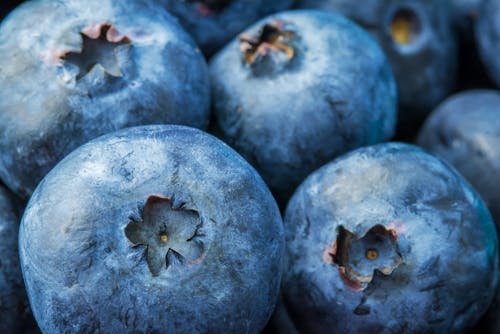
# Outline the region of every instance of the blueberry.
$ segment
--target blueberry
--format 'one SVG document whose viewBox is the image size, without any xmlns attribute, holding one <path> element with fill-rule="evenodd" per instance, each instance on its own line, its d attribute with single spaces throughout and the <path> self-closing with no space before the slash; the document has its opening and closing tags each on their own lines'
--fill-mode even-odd
<svg viewBox="0 0 500 334">
<path fill-rule="evenodd" d="M 174 15 L 178 17 L 181 23 L 187 31 L 191 33 L 205 55 L 209 57 L 221 48 L 235 36 L 249 25 L 261 18 L 271 13 L 291 7 L 294 0 L 274 0 L 272 1 L 262 0 L 156 0 L 161 3 Z"/>
<path fill-rule="evenodd" d="M 419 145 L 446 160 L 461 172 L 482 196 L 489 208 L 495 221 L 500 225 L 500 195 L 499 191 L 500 177 L 500 125 L 498 121 L 500 117 L 500 92 L 492 90 L 474 90 L 463 92 L 450 97 L 446 100 L 433 112 L 424 125 L 420 132 L 418 140 Z"/>
<path fill-rule="evenodd" d="M 396 143 L 389 143 L 358 149 L 317 170 L 301 184 L 288 205 L 284 220 L 286 235 L 287 263 L 283 281 L 284 301 L 298 328 L 305 333 L 456 333 L 474 324 L 485 311 L 492 300 L 498 280 L 498 243 L 496 231 L 490 214 L 479 196 L 461 176 L 440 160 L 411 145 Z"/>
<path fill-rule="evenodd" d="M 297 5 L 302 8 L 313 8 L 339 12 L 354 20 L 369 31 L 378 41 L 390 60 L 397 81 L 400 109 L 398 131 L 402 137 L 411 137 L 429 112 L 453 90 L 457 74 L 457 48 L 456 37 L 452 28 L 449 5 L 447 1 L 412 0 L 375 0 L 367 1 L 337 0 L 300 0 Z"/>
<path fill-rule="evenodd" d="M 256 333 L 263 328 L 274 307 L 280 282 L 284 247 L 283 228 L 279 210 L 266 185 L 251 166 L 226 145 L 202 131 L 180 126 L 158 125 L 132 128 L 103 136 L 80 147 L 65 158 L 42 181 L 31 198 L 21 224 L 19 240 L 21 263 L 31 305 L 40 327 L 44 333 L 102 332 L 107 333 Z"/>
<path fill-rule="evenodd" d="M 145 0 L 127 2 L 111 0 L 66 1 L 44 0 L 27 2 L 16 9 L 0 26 L 0 155 L 0 177 L 8 187 L 24 198 L 28 197 L 41 179 L 61 158 L 83 143 L 102 134 L 133 125 L 164 123 L 183 124 L 201 128 L 207 125 L 210 105 L 210 95 L 208 69 L 203 57 L 190 38 L 169 14 Z"/>
<path fill-rule="evenodd" d="M 19 333 L 21 330 L 36 327 L 31 315 L 19 264 L 17 240 L 18 241 L 19 218 L 14 197 L 0 184 L 0 286 L 0 333 Z"/>
<path fill-rule="evenodd" d="M 494 0 L 484 0 L 484 1 L 480 8 L 479 18 L 478 18 L 475 31 L 476 40 L 478 45 L 479 52 L 482 60 L 485 65 L 492 80 L 500 87 L 500 17 L 500 1 Z"/>
<path fill-rule="evenodd" d="M 265 18 L 248 29 L 213 58 L 209 66 L 212 82 L 212 96 L 215 114 L 222 138 L 244 155 L 256 168 L 283 203 L 307 174 L 340 154 L 357 147 L 389 139 L 394 131 L 396 108 L 396 91 L 394 79 L 389 65 L 382 51 L 371 37 L 354 23 L 338 15 L 317 11 L 287 11 Z"/>
</svg>

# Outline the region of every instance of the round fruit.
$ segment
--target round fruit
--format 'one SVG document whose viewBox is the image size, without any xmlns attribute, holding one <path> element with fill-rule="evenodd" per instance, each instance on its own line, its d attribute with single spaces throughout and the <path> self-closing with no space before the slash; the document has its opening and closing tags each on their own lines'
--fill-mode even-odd
<svg viewBox="0 0 500 334">
<path fill-rule="evenodd" d="M 64 159 L 42 181 L 31 198 L 21 224 L 19 241 L 21 263 L 30 301 L 40 328 L 46 333 L 78 333 L 83 332 L 128 333 L 146 332 L 155 333 L 257 333 L 264 327 L 274 307 L 280 283 L 284 245 L 283 228 L 279 210 L 267 187 L 252 167 L 231 149 L 217 139 L 198 130 L 185 127 L 164 125 L 132 128 L 101 137 L 82 146 Z"/>
<path fill-rule="evenodd" d="M 397 113 L 396 87 L 390 67 L 381 49 L 369 35 L 354 23 L 340 16 L 331 13 L 304 10 L 284 12 L 268 17 L 252 26 L 211 59 L 210 68 L 215 116 L 223 138 L 253 164 L 283 203 L 287 200 L 295 188 L 310 172 L 339 155 L 354 148 L 387 140 L 393 135 Z"/>
<path fill-rule="evenodd" d="M 441 161 L 417 148 L 406 144 L 389 143 L 356 150 L 317 170 L 300 186 L 287 207 L 285 221 L 288 263 L 283 285 L 284 301 L 297 327 L 304 333 L 456 333 L 474 325 L 488 307 L 494 296 L 498 280 L 498 244 L 496 230 L 490 214 L 479 196 L 461 176 Z"/>
<path fill-rule="evenodd" d="M 166 123 L 182 124 L 202 128 L 206 126 L 209 118 L 210 94 L 207 66 L 200 52 L 189 37 L 170 15 L 147 0 L 122 1 L 114 0 L 59 1 L 53 0 L 28 1 L 16 9 L 0 26 L 0 177 L 8 187 L 24 198 L 29 197 L 38 183 L 53 166 L 72 150 L 91 139 L 115 130 L 135 125 Z"/>
</svg>

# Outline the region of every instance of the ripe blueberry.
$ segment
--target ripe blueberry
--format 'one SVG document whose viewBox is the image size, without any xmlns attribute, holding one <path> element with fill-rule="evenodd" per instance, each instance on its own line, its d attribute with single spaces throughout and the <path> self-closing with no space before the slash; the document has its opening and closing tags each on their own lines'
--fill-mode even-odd
<svg viewBox="0 0 500 334">
<path fill-rule="evenodd" d="M 40 327 L 44 333 L 72 333 L 89 332 L 118 333 L 257 333 L 264 327 L 274 307 L 280 283 L 284 245 L 283 228 L 279 210 L 265 183 L 248 163 L 225 144 L 202 131 L 180 126 L 157 125 L 127 129 L 98 138 L 78 148 L 57 165 L 42 181 L 31 198 L 21 224 L 19 240 L 21 262 L 31 306 Z"/>
<path fill-rule="evenodd" d="M 283 203 L 307 174 L 344 152 L 357 147 L 387 140 L 393 135 L 396 113 L 396 87 L 390 67 L 381 49 L 369 35 L 355 24 L 340 16 L 330 13 L 306 10 L 284 12 L 268 17 L 252 26 L 211 59 L 210 68 L 215 116 L 222 138 L 231 145 L 253 164 Z"/>
<path fill-rule="evenodd" d="M 287 263 L 283 281 L 284 301 L 297 327 L 304 333 L 457 333 L 473 325 L 486 310 L 492 300 L 498 280 L 498 244 L 496 230 L 490 214 L 479 196 L 461 176 L 443 162 L 411 145 L 391 143 L 359 149 L 341 157 L 311 174 L 297 190 L 288 205 L 284 221 L 286 234 Z"/>
</svg>

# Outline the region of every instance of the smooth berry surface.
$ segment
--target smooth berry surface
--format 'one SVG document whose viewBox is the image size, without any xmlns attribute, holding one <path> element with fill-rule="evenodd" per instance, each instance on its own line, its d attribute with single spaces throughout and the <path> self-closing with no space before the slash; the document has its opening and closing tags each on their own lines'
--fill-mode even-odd
<svg viewBox="0 0 500 334">
<path fill-rule="evenodd" d="M 493 90 L 473 90 L 459 93 L 448 98 L 431 114 L 421 130 L 418 139 L 418 144 L 434 154 L 451 163 L 475 188 L 482 196 L 489 208 L 497 225 L 500 224 L 500 194 L 499 190 L 500 178 L 500 92 Z"/>
</svg>

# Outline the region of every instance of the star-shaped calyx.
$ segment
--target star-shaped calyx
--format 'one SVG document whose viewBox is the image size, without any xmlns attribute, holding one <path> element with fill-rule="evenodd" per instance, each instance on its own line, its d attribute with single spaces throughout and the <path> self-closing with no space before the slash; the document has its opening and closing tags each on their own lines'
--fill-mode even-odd
<svg viewBox="0 0 500 334">
<path fill-rule="evenodd" d="M 153 195 L 149 197 L 140 211 L 140 218 L 129 217 L 129 222 L 125 229 L 125 235 L 134 247 L 139 246 L 145 246 L 145 256 L 148 267 L 153 276 L 158 276 L 163 268 L 167 269 L 171 266 L 192 264 L 199 263 L 203 257 L 204 245 L 202 240 L 204 236 L 202 232 L 203 223 L 197 211 L 185 208 L 183 204 L 174 207 L 173 201 L 166 197 Z"/>
<path fill-rule="evenodd" d="M 362 237 L 358 237 L 353 233 L 342 226 L 338 228 L 337 238 L 334 243 L 332 248 L 325 251 L 325 258 L 328 262 L 332 261 L 337 267 L 342 278 L 350 287 L 356 290 L 364 290 L 372 280 L 376 271 L 386 276 L 391 274 L 403 261 L 398 244 L 396 231 L 393 229 L 388 229 L 381 225 L 375 225 L 366 232 Z"/>
<path fill-rule="evenodd" d="M 62 64 L 70 64 L 74 65 L 78 68 L 77 81 L 91 71 L 97 65 L 101 66 L 108 75 L 115 77 L 121 76 L 121 71 L 117 56 L 117 48 L 122 45 L 126 45 L 130 44 L 130 40 L 127 36 L 123 35 L 112 25 L 108 23 L 104 23 L 90 26 L 81 31 L 82 41 L 81 51 L 73 51 L 65 53 L 61 56 Z"/>
<path fill-rule="evenodd" d="M 262 26 L 255 36 L 252 36 L 245 34 L 239 36 L 241 54 L 244 64 L 251 65 L 265 59 L 268 59 L 270 55 L 282 55 L 285 57 L 277 57 L 280 62 L 287 62 L 295 56 L 296 52 L 295 48 L 292 45 L 292 40 L 297 37 L 296 33 L 290 30 L 285 29 L 285 24 L 280 21 L 273 21 Z"/>
</svg>

